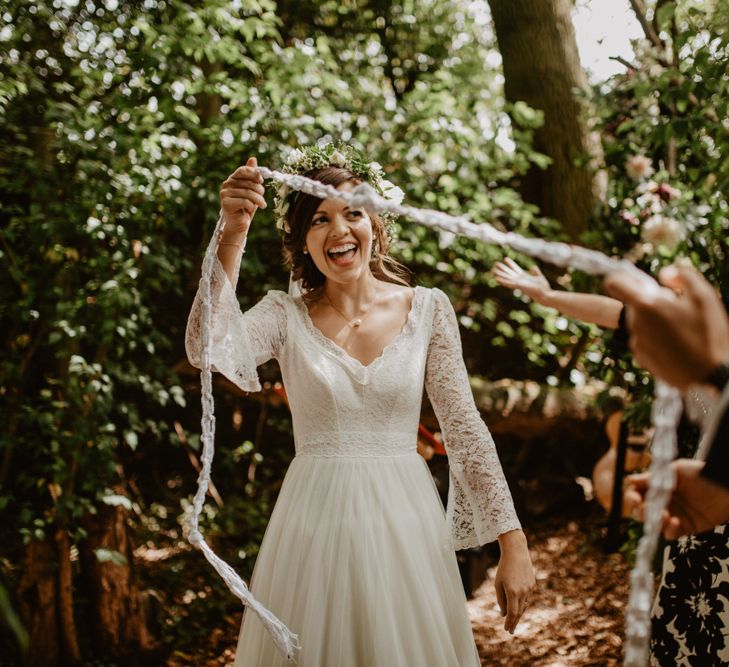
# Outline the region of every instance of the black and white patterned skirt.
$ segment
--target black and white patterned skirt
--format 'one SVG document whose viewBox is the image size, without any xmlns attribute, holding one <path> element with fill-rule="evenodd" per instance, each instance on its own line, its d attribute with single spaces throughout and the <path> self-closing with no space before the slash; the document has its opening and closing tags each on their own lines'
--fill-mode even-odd
<svg viewBox="0 0 729 667">
<path fill-rule="evenodd" d="M 665 550 L 661 583 L 657 592 L 652 611 L 651 665 L 655 667 L 710 667 L 729 664 L 729 524 L 725 524 L 705 533 L 684 537 L 669 544 Z"/>
</svg>

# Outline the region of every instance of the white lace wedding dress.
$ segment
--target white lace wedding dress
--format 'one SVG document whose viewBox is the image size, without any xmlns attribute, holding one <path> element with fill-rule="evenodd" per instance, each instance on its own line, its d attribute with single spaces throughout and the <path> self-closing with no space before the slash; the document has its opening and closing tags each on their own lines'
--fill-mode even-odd
<svg viewBox="0 0 729 667">
<path fill-rule="evenodd" d="M 213 367 L 245 391 L 261 390 L 255 367 L 273 357 L 279 361 L 292 412 L 296 454 L 286 475 L 258 556 L 251 584 L 252 593 L 298 635 L 302 647 L 298 662 L 301 667 L 466 667 L 479 665 L 454 550 L 479 545 L 520 526 L 492 439 L 475 407 L 463 361 L 455 312 L 443 291 L 415 287 L 411 311 L 403 330 L 375 361 L 365 367 L 316 329 L 302 300 L 273 290 L 251 309 L 242 314 L 230 282 L 217 261 L 213 278 Z M 443 431 L 451 472 L 446 515 L 427 467 L 415 448 L 424 385 Z M 255 615 L 245 613 L 235 660 L 235 667 L 271 667 L 286 664 Z M 191 312 L 186 339 L 188 357 L 197 366 L 200 356 L 200 295 Z"/>
</svg>

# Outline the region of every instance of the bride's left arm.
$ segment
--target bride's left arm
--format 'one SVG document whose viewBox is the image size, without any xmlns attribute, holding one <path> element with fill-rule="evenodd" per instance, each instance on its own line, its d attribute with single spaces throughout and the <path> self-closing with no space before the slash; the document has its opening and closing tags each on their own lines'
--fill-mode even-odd
<svg viewBox="0 0 729 667">
<path fill-rule="evenodd" d="M 506 619 L 505 628 L 512 632 L 526 605 L 526 599 L 535 581 L 527 546 L 500 463 L 493 440 L 475 405 L 462 353 L 460 337 L 455 313 L 446 295 L 438 289 L 433 291 L 433 314 L 425 377 L 425 386 L 442 430 L 450 468 L 450 481 L 447 516 L 455 549 L 475 547 L 498 539 L 502 550 L 496 582 L 498 600 Z"/>
</svg>

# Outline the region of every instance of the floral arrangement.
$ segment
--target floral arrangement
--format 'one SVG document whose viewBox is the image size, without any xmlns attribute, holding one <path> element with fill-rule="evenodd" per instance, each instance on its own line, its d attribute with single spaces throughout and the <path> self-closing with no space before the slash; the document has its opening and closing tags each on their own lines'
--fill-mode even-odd
<svg viewBox="0 0 729 667">
<path fill-rule="evenodd" d="M 288 156 L 282 169 L 283 172 L 303 175 L 313 170 L 321 169 L 331 166 L 346 169 L 363 181 L 368 183 L 381 196 L 399 205 L 404 197 L 403 191 L 384 178 L 384 171 L 378 162 L 368 162 L 360 152 L 348 145 L 331 143 L 323 145 L 314 145 L 292 150 Z M 288 185 L 277 183 L 274 198 L 274 216 L 277 228 L 289 234 L 290 230 L 286 217 L 291 201 L 292 192 Z M 387 225 L 393 222 L 396 216 L 388 212 L 383 212 L 381 216 Z"/>
<path fill-rule="evenodd" d="M 666 182 L 659 182 L 653 179 L 655 172 L 651 159 L 643 155 L 637 154 L 628 157 L 624 165 L 627 176 L 635 183 L 635 197 L 628 197 L 623 200 L 619 214 L 621 219 L 640 230 L 640 236 L 643 243 L 633 248 L 628 254 L 628 258 L 635 261 L 659 247 L 670 253 L 674 251 L 687 233 L 685 226 L 676 219 L 682 192 Z"/>
</svg>

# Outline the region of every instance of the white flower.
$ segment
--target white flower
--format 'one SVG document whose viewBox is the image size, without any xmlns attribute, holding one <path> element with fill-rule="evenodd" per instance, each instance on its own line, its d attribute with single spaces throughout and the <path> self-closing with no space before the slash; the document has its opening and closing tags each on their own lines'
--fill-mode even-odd
<svg viewBox="0 0 729 667">
<path fill-rule="evenodd" d="M 646 210 L 653 214 L 660 213 L 663 209 L 663 201 L 655 192 L 647 192 L 642 194 L 637 198 L 636 203 L 644 210 Z"/>
<path fill-rule="evenodd" d="M 383 169 L 381 165 L 377 162 L 373 162 L 369 165 L 373 173 L 376 177 L 381 175 L 383 173 Z"/>
<path fill-rule="evenodd" d="M 381 186 L 384 198 L 397 205 L 401 204 L 404 199 L 404 193 L 401 188 L 398 187 L 389 181 L 383 179 L 381 182 Z"/>
<path fill-rule="evenodd" d="M 330 164 L 340 167 L 345 167 L 347 163 L 346 157 L 342 153 L 338 151 L 334 151 L 330 157 Z"/>
<path fill-rule="evenodd" d="M 304 157 L 304 153 L 298 149 L 293 149 L 286 158 L 285 162 L 288 166 L 294 164 Z"/>
<path fill-rule="evenodd" d="M 681 239 L 683 230 L 681 224 L 676 220 L 667 216 L 659 215 L 653 215 L 644 222 L 641 235 L 645 242 L 650 243 L 654 246 L 663 246 L 670 250 L 674 249 Z"/>
<path fill-rule="evenodd" d="M 642 194 L 648 192 L 655 192 L 658 186 L 657 182 L 651 179 L 652 180 L 642 182 L 637 185 L 635 189 L 636 193 Z"/>
<path fill-rule="evenodd" d="M 278 189 L 278 194 L 281 200 L 284 201 L 291 191 L 289 187 L 285 184 L 281 184 Z"/>
<path fill-rule="evenodd" d="M 643 155 L 633 155 L 626 160 L 625 165 L 626 172 L 631 179 L 637 182 L 649 178 L 655 171 L 653 167 L 651 159 Z"/>
</svg>

